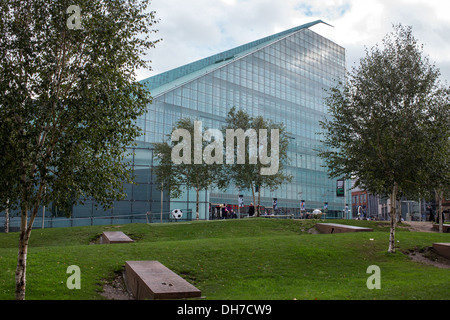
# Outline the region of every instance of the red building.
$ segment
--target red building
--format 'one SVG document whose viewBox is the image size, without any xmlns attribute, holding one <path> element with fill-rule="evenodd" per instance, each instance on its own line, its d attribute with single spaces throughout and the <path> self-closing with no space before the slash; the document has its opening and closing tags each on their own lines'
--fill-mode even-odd
<svg viewBox="0 0 450 320">
<path fill-rule="evenodd" d="M 360 211 L 366 218 L 367 216 L 368 201 L 369 195 L 367 191 L 353 191 L 352 194 L 352 211 L 353 217 L 358 217 L 358 211 L 359 207 L 361 207 Z"/>
</svg>

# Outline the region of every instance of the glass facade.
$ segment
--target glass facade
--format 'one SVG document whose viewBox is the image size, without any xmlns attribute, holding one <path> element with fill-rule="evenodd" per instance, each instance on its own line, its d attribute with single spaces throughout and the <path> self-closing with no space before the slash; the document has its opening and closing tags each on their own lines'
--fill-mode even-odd
<svg viewBox="0 0 450 320">
<path fill-rule="evenodd" d="M 305 200 L 305 206 L 308 211 L 316 208 L 323 209 L 325 203 L 328 202 L 328 216 L 333 217 L 341 217 L 345 204 L 350 204 L 350 193 L 344 198 L 336 196 L 336 181 L 328 179 L 324 163 L 316 154 L 316 150 L 320 145 L 319 122 L 327 111 L 323 100 L 326 94 L 325 89 L 335 85 L 336 81 L 343 80 L 345 72 L 345 49 L 305 27 L 298 30 L 260 42 L 241 47 L 241 51 L 235 49 L 190 65 L 182 67 L 144 81 L 152 93 L 154 101 L 148 108 L 148 113 L 138 121 L 146 133 L 138 139 L 141 143 L 150 147 L 151 143 L 162 141 L 179 118 L 188 117 L 202 121 L 205 127 L 220 129 L 224 124 L 227 113 L 234 106 L 244 110 L 252 116 L 260 115 L 278 122 L 283 122 L 292 137 L 288 153 L 290 164 L 286 170 L 294 177 L 291 183 L 285 184 L 276 190 L 261 190 L 261 205 L 272 208 L 272 198 L 278 198 L 278 206 L 283 213 L 298 213 L 301 200 Z M 209 219 L 209 204 L 221 203 L 237 205 L 239 193 L 244 195 L 244 202 L 247 206 L 252 200 L 251 191 L 239 191 L 234 185 L 230 185 L 226 193 L 212 189 L 205 193 L 200 208 L 200 218 Z M 190 199 L 190 209 L 195 211 L 195 192 L 186 193 L 181 199 L 170 199 L 170 208 L 186 208 L 186 201 Z M 195 65 L 201 65 L 203 61 L 204 65 L 199 69 Z"/>
<path fill-rule="evenodd" d="M 181 209 L 187 219 L 194 212 L 196 195 L 193 190 L 186 190 L 179 199 L 169 199 L 166 192 L 161 192 L 154 182 L 152 148 L 152 143 L 163 141 L 179 118 L 188 117 L 202 121 L 204 126 L 219 130 L 224 124 L 227 114 L 232 107 L 243 109 L 252 116 L 260 115 L 265 118 L 284 123 L 291 138 L 288 153 L 290 160 L 287 170 L 293 177 L 293 181 L 283 185 L 276 190 L 261 189 L 261 205 L 272 208 L 272 199 L 277 197 L 279 213 L 299 215 L 302 200 L 307 211 L 323 208 L 328 203 L 327 217 L 341 217 L 346 203 L 351 209 L 351 193 L 347 192 L 345 198 L 336 196 L 336 180 L 329 180 L 323 160 L 317 156 L 315 151 L 320 145 L 319 122 L 327 112 L 324 102 L 325 90 L 333 86 L 345 76 L 345 49 L 329 40 L 308 29 L 315 22 L 279 33 L 155 76 L 142 81 L 150 90 L 154 100 L 148 107 L 147 113 L 136 121 L 144 133 L 137 141 L 132 161 L 136 185 L 126 185 L 127 199 L 114 203 L 114 207 L 109 211 L 96 210 L 91 199 L 73 209 L 72 219 L 60 220 L 57 226 L 135 222 L 148 220 L 147 212 L 152 212 L 152 221 L 167 221 L 170 210 Z M 200 219 L 210 219 L 210 206 L 219 203 L 237 205 L 239 194 L 244 195 L 244 204 L 248 205 L 252 200 L 251 191 L 239 190 L 232 184 L 225 193 L 213 189 L 200 193 Z M 47 209 L 50 220 L 56 222 L 55 213 Z M 346 191 L 350 186 L 350 182 L 346 182 Z M 37 226 L 42 222 L 36 220 Z M 50 223 L 47 218 L 46 225 Z"/>
</svg>

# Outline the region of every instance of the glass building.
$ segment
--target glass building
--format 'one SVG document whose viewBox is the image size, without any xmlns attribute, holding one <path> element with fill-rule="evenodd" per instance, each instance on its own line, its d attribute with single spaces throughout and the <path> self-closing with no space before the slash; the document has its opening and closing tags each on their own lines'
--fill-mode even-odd
<svg viewBox="0 0 450 320">
<path fill-rule="evenodd" d="M 344 206 L 350 202 L 350 193 L 345 197 L 336 197 L 336 181 L 330 180 L 323 162 L 316 154 L 316 150 L 320 145 L 319 122 L 327 111 L 323 101 L 326 94 L 324 90 L 336 85 L 336 81 L 343 80 L 345 73 L 345 49 L 307 28 L 322 22 L 316 21 L 238 47 L 152 77 L 143 81 L 152 94 L 154 101 L 148 108 L 148 112 L 138 121 L 145 134 L 137 140 L 142 148 L 135 157 L 135 168 L 143 164 L 151 166 L 150 157 L 145 155 L 144 149 L 151 154 L 151 143 L 163 141 L 170 132 L 175 122 L 182 117 L 200 120 L 208 128 L 220 129 L 224 124 L 228 112 L 233 106 L 244 110 L 252 116 L 260 115 L 276 122 L 284 122 L 291 137 L 288 155 L 291 160 L 287 170 L 293 177 L 293 181 L 283 185 L 275 191 L 261 189 L 261 205 L 272 208 L 272 199 L 277 198 L 279 211 L 286 213 L 300 213 L 300 204 L 302 199 L 308 212 L 316 208 L 323 209 L 328 202 L 328 217 L 341 217 Z M 247 206 L 252 200 L 251 191 L 239 191 L 234 185 L 230 185 L 227 192 L 219 192 L 213 189 L 203 193 L 200 206 L 200 218 L 209 219 L 210 204 L 224 203 L 237 206 L 239 193 L 244 195 L 244 202 Z M 195 212 L 195 192 L 188 189 L 180 199 L 170 199 L 169 210 L 177 208 Z"/>
<path fill-rule="evenodd" d="M 276 190 L 261 190 L 261 205 L 272 208 L 272 199 L 277 197 L 278 213 L 299 215 L 302 199 L 306 211 L 328 207 L 327 218 L 342 217 L 345 204 L 351 204 L 351 193 L 346 191 L 345 197 L 338 197 L 336 190 L 337 180 L 329 180 L 323 160 L 316 155 L 316 150 L 320 147 L 319 122 L 328 112 L 324 104 L 325 90 L 333 86 L 345 77 L 345 49 L 309 29 L 322 21 L 316 21 L 270 36 L 151 77 L 141 82 L 151 91 L 153 103 L 148 105 L 148 112 L 137 121 L 144 133 L 138 140 L 131 159 L 137 185 L 126 185 L 127 200 L 115 202 L 113 208 L 107 211 L 96 211 L 93 200 L 87 200 L 84 205 L 74 206 L 71 218 L 62 223 L 50 217 L 57 215 L 57 210 L 48 207 L 47 214 L 56 226 L 135 222 L 144 222 L 151 217 L 152 221 L 167 221 L 169 212 L 176 208 L 181 209 L 187 219 L 195 217 L 196 193 L 187 189 L 179 199 L 170 199 L 166 192 L 161 192 L 155 182 L 155 177 L 152 173 L 153 166 L 152 143 L 164 141 L 178 119 L 187 117 L 200 120 L 208 128 L 220 129 L 224 125 L 227 114 L 232 107 L 244 110 L 251 116 L 260 115 L 267 119 L 284 123 L 291 137 L 288 153 L 290 160 L 287 170 L 293 177 L 292 182 L 283 185 Z M 244 204 L 248 205 L 252 200 L 251 191 L 239 190 L 231 184 L 226 192 L 219 192 L 214 189 L 202 192 L 200 196 L 200 219 L 211 219 L 210 208 L 219 203 L 237 205 L 239 194 L 244 195 Z M 347 191 L 350 186 L 349 181 L 345 183 Z M 152 211 L 152 215 L 145 214 Z"/>
</svg>

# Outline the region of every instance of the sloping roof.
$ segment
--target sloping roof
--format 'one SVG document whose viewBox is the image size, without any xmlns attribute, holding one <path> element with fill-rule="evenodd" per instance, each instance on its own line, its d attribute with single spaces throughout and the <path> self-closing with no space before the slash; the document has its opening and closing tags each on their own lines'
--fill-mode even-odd
<svg viewBox="0 0 450 320">
<path fill-rule="evenodd" d="M 209 72 L 251 52 L 268 45 L 298 31 L 311 27 L 317 24 L 322 23 L 329 25 L 321 20 L 317 20 L 312 22 L 257 40 L 217 54 L 162 73 L 151 77 L 141 81 L 151 91 L 153 98 L 169 90 Z"/>
</svg>

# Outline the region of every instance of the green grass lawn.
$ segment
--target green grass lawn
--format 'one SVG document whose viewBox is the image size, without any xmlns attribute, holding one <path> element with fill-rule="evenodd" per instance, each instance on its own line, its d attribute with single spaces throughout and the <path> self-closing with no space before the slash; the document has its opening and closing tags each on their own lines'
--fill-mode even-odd
<svg viewBox="0 0 450 320">
<path fill-rule="evenodd" d="M 105 226 L 41 229 L 32 230 L 28 256 L 27 283 L 26 299 L 64 300 L 73 299 L 105 299 L 100 295 L 105 281 L 111 281 L 122 269 L 126 260 L 157 260 L 199 288 L 206 299 L 254 299 L 258 300 L 327 299 L 376 300 L 387 299 L 450 299 L 450 273 L 448 269 L 443 269 L 411 261 L 402 251 L 430 246 L 435 242 L 450 242 L 450 234 L 409 232 L 397 228 L 396 237 L 398 248 L 396 255 L 387 253 L 389 235 L 387 225 L 378 222 L 360 221 L 336 221 L 332 222 L 374 227 L 374 233 L 311 234 L 307 232 L 317 221 L 275 220 L 261 218 L 254 219 L 158 224 L 130 224 L 119 226 Z M 0 300 L 14 299 L 14 278 L 17 256 L 18 233 L 1 234 L 0 235 Z M 108 245 L 90 244 L 105 230 L 112 231 L 122 231 L 135 240 L 133 244 L 116 244 Z M 65 284 L 69 276 L 66 272 L 69 265 L 78 265 L 81 270 L 81 290 L 69 290 Z M 371 274 L 365 273 L 370 265 L 378 265 L 381 271 L 381 290 L 369 290 L 365 283 Z"/>
</svg>

